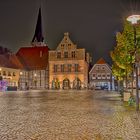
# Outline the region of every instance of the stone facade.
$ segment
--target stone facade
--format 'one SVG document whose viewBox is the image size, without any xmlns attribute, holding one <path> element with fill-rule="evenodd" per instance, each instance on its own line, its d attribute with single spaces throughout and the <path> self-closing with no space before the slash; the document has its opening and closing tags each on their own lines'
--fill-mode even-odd
<svg viewBox="0 0 140 140">
<path fill-rule="evenodd" d="M 80 49 L 71 41 L 69 37 L 69 33 L 64 33 L 64 37 L 56 49 L 57 50 L 50 50 L 49 53 L 49 88 L 52 89 L 76 89 L 87 88 L 88 84 L 88 75 L 89 59 L 89 55 L 84 48 Z"/>
</svg>

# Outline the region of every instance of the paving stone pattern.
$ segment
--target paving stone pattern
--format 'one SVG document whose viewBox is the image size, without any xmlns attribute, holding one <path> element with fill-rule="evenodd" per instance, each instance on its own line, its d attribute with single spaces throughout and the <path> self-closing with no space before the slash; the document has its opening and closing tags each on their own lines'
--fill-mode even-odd
<svg viewBox="0 0 140 140">
<path fill-rule="evenodd" d="M 119 95 L 113 92 L 103 91 L 45 91 L 43 92 L 29 92 L 1 93 L 0 96 L 0 140 L 140 140 L 140 115 L 133 109 L 129 109 L 128 107 L 124 107 L 124 105 Z"/>
</svg>

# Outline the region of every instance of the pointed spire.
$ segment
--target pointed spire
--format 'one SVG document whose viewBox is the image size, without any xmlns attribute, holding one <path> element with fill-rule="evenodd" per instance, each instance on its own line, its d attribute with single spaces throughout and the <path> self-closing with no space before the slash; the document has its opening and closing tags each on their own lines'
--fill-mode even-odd
<svg viewBox="0 0 140 140">
<path fill-rule="evenodd" d="M 42 32 L 42 25 L 41 12 L 41 8 L 40 6 L 39 10 L 37 22 L 34 36 L 32 40 L 33 45 L 34 43 L 43 42 L 44 38 Z"/>
</svg>

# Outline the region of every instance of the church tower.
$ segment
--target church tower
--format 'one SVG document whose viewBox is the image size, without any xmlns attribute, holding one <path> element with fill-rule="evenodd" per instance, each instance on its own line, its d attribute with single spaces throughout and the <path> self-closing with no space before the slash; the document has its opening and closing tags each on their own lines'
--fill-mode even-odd
<svg viewBox="0 0 140 140">
<path fill-rule="evenodd" d="M 39 8 L 39 10 L 37 22 L 34 35 L 31 43 L 34 47 L 45 46 L 46 46 L 43 41 L 44 41 L 44 39 L 42 31 L 42 23 L 41 12 L 41 8 Z"/>
</svg>

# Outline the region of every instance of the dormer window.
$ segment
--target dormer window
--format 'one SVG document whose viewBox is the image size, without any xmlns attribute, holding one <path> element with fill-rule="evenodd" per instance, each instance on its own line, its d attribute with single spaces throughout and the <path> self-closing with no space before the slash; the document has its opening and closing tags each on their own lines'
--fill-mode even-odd
<svg viewBox="0 0 140 140">
<path fill-rule="evenodd" d="M 62 44 L 60 45 L 64 47 L 64 44 Z"/>
</svg>

